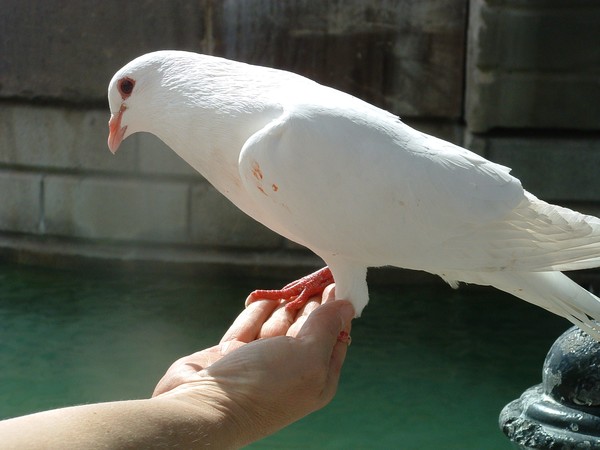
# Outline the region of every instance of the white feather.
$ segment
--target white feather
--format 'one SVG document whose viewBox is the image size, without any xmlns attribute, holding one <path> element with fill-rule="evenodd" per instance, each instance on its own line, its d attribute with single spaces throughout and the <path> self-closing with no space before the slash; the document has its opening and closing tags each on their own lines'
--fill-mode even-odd
<svg viewBox="0 0 600 450">
<path fill-rule="evenodd" d="M 359 315 L 368 301 L 366 267 L 390 265 L 428 271 L 439 275 L 453 285 L 460 281 L 494 286 L 567 318 L 600 339 L 594 319 L 600 319 L 600 301 L 557 271 L 600 266 L 600 219 L 545 203 L 526 192 L 506 167 L 491 162 L 467 150 L 412 129 L 391 114 L 351 96 L 291 73 L 185 52 L 168 51 L 152 53 L 135 60 L 116 73 L 108 89 L 111 112 L 118 111 L 122 103 L 114 85 L 125 75 L 137 82 L 122 119 L 128 134 L 145 130 L 158 136 L 246 213 L 277 232 L 313 250 L 329 264 L 336 281 L 336 294 L 353 302 Z"/>
</svg>

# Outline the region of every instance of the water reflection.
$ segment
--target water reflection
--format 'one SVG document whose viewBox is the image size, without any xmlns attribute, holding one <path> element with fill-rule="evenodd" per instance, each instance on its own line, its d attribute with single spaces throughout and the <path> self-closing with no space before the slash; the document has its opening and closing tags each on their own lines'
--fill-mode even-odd
<svg viewBox="0 0 600 450">
<path fill-rule="evenodd" d="M 564 320 L 494 290 L 471 288 L 454 291 L 443 286 L 427 287 L 401 286 L 372 289 L 372 300 L 352 330 L 353 339 L 336 399 L 326 408 L 250 447 L 258 449 L 344 449 L 512 449 L 497 427 L 497 417 L 502 407 L 526 388 L 539 382 L 542 361 L 551 343 L 569 324 Z M 183 278 L 129 274 L 113 275 L 0 266 L 0 419 L 55 407 L 82 403 L 147 397 L 168 365 L 177 358 L 215 343 L 242 307 L 245 296 L 259 282 L 247 280 Z"/>
</svg>

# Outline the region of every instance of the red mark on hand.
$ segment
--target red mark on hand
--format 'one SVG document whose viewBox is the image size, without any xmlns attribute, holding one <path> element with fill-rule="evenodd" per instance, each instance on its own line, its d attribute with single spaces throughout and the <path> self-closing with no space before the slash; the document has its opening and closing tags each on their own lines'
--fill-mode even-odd
<svg viewBox="0 0 600 450">
<path fill-rule="evenodd" d="M 338 342 L 344 343 L 350 346 L 351 342 L 351 337 L 348 332 L 344 331 L 341 331 L 338 336 L 337 341 L 338 339 Z"/>
<path fill-rule="evenodd" d="M 272 184 L 272 190 L 275 192 L 277 192 L 279 188 L 276 184 Z"/>
</svg>

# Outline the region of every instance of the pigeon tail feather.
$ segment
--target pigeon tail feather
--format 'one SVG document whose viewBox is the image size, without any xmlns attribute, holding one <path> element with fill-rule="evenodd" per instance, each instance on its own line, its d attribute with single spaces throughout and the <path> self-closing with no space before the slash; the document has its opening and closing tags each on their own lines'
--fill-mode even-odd
<svg viewBox="0 0 600 450">
<path fill-rule="evenodd" d="M 514 295 L 524 300 L 541 307 L 551 312 L 564 317 L 582 329 L 595 339 L 600 342 L 600 299 L 580 286 L 565 275 L 560 272 L 497 272 L 495 273 L 480 273 L 481 278 L 478 284 L 487 284 Z"/>
</svg>

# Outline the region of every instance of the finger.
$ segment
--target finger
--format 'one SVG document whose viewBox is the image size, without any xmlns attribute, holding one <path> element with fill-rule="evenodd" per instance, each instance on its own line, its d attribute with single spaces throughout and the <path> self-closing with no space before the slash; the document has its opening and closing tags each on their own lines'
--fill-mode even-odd
<svg viewBox="0 0 600 450">
<path fill-rule="evenodd" d="M 339 333 L 345 329 L 350 323 L 354 315 L 354 309 L 351 303 L 343 300 L 326 303 L 319 307 L 309 316 L 304 325 L 298 333 L 296 338 L 301 338 L 309 342 L 318 342 L 316 348 L 320 351 L 323 358 L 328 361 L 331 356 L 332 350 L 336 344 Z"/>
<path fill-rule="evenodd" d="M 329 363 L 329 368 L 322 392 L 322 399 L 326 404 L 333 398 L 337 390 L 342 369 L 348 349 L 348 343 L 336 339 L 336 342 L 331 353 L 331 357 Z M 351 323 L 347 324 L 342 331 L 350 334 L 351 328 Z"/>
<path fill-rule="evenodd" d="M 327 303 L 335 300 L 335 283 L 332 283 L 325 288 L 322 294 L 322 304 Z"/>
<path fill-rule="evenodd" d="M 349 345 L 349 341 L 342 341 L 336 338 L 336 342 L 332 351 L 329 369 L 329 377 L 337 379 L 340 375 L 341 371 Z M 347 322 L 349 323 L 343 328 L 342 332 L 345 332 L 348 337 L 350 336 L 351 328 L 351 322 Z M 337 386 L 337 380 L 336 383 Z"/>
<path fill-rule="evenodd" d="M 274 311 L 279 306 L 279 302 L 270 300 L 258 300 L 249 304 L 240 314 L 224 335 L 220 342 L 222 343 L 227 341 L 236 340 L 247 343 L 256 339 L 260 333 L 261 328 Z"/>
<path fill-rule="evenodd" d="M 321 304 L 321 297 L 315 296 L 310 299 L 297 313 L 294 323 L 290 326 L 286 334 L 289 336 L 295 337 L 298 333 L 304 324 L 311 313 L 318 308 Z"/>
<path fill-rule="evenodd" d="M 262 325 L 258 333 L 258 338 L 266 338 L 286 335 L 287 332 L 295 319 L 296 311 L 290 311 L 285 307 L 286 303 L 282 302 L 272 313 Z"/>
<path fill-rule="evenodd" d="M 355 313 L 352 304 L 344 300 L 327 302 L 312 313 L 297 336 L 303 339 L 317 353 L 315 358 L 323 364 L 327 371 L 324 383 L 321 388 L 320 400 L 323 406 L 331 401 L 337 389 L 342 366 L 344 362 L 348 347 L 347 343 L 339 341 L 338 337 L 342 331 L 350 334 L 351 321 Z"/>
<path fill-rule="evenodd" d="M 333 283 L 324 288 L 321 298 L 315 297 L 311 298 L 303 308 L 299 312 L 294 323 L 290 327 L 287 333 L 288 336 L 295 337 L 306 321 L 306 320 L 311 313 L 322 304 L 326 302 L 335 300 L 335 292 L 334 290 L 335 284 Z"/>
</svg>

